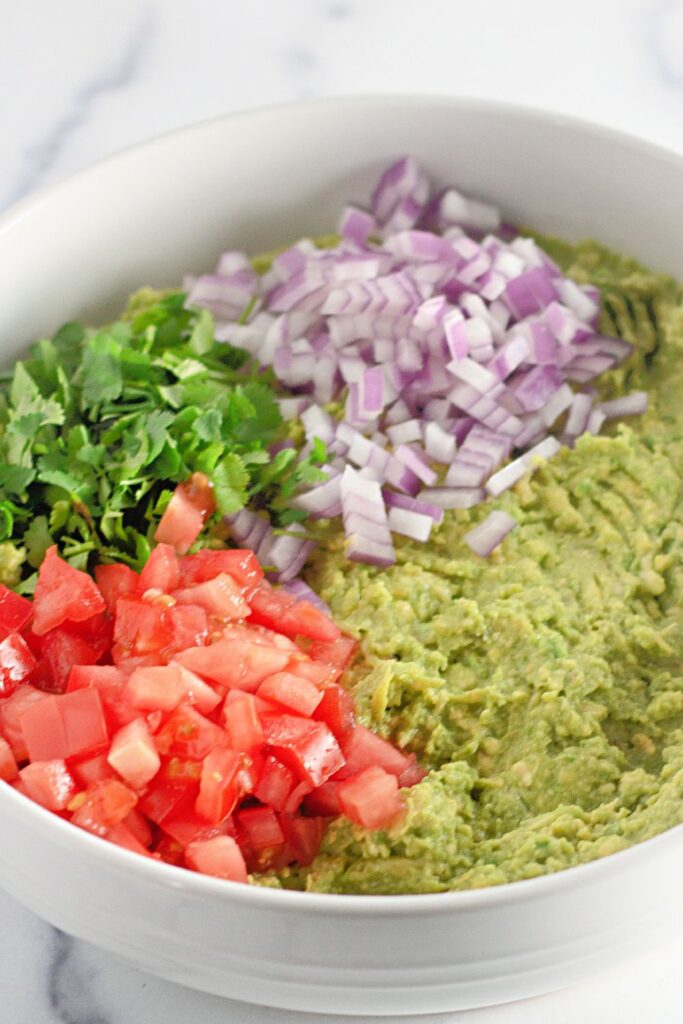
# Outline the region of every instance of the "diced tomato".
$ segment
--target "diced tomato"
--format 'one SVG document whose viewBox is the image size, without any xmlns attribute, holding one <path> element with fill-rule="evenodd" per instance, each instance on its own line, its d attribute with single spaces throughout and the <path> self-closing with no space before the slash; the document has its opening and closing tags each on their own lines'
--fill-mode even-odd
<svg viewBox="0 0 683 1024">
<path fill-rule="evenodd" d="M 157 859 L 161 859 L 166 863 L 176 866 L 183 866 L 184 862 L 184 846 L 169 836 L 165 835 L 159 839 L 154 848 L 153 856 Z"/>
<path fill-rule="evenodd" d="M 139 711 L 133 706 L 126 693 L 125 688 L 128 676 L 126 672 L 116 666 L 73 666 L 67 684 L 67 693 L 86 688 L 96 689 L 100 694 L 109 731 L 113 732 L 139 717 Z"/>
<path fill-rule="evenodd" d="M 63 725 L 67 748 L 67 757 L 81 756 L 88 753 L 101 750 L 108 740 L 108 731 L 100 695 L 96 690 L 89 689 L 72 692 L 55 698 Z"/>
<path fill-rule="evenodd" d="M 292 657 L 286 668 L 287 672 L 313 683 L 319 688 L 323 689 L 335 683 L 339 673 L 333 667 L 313 660 L 301 653 Z"/>
<path fill-rule="evenodd" d="M 251 751 L 263 745 L 263 731 L 258 714 L 256 701 L 253 695 L 242 691 L 233 691 L 239 698 L 226 703 L 223 710 L 223 715 L 228 736 L 233 749 L 239 751 Z"/>
<path fill-rule="evenodd" d="M 288 653 L 273 647 L 243 641 L 222 640 L 207 647 L 190 649 L 178 655 L 175 659 L 186 667 L 211 681 L 229 688 L 233 687 L 253 692 L 266 677 L 282 670 L 289 660 Z"/>
<path fill-rule="evenodd" d="M 167 778 L 160 778 L 161 771 L 150 785 L 146 793 L 140 797 L 139 808 L 149 819 L 162 826 L 166 819 L 183 808 L 189 808 L 193 810 L 198 790 L 198 779 L 192 784 L 180 781 L 174 782 Z"/>
<path fill-rule="evenodd" d="M 309 866 L 318 854 L 325 829 L 325 822 L 323 818 L 317 817 L 307 817 L 282 814 L 280 818 L 280 824 L 286 840 L 288 851 L 288 861 L 294 861 L 303 867 Z"/>
<path fill-rule="evenodd" d="M 17 776 L 18 768 L 13 752 L 7 740 L 0 736 L 0 779 L 4 781 L 9 782 Z"/>
<path fill-rule="evenodd" d="M 295 642 L 279 633 L 262 626 L 249 623 L 230 622 L 221 627 L 222 636 L 224 640 L 245 642 L 262 646 L 273 647 L 291 652 L 291 656 L 299 656 L 301 651 Z"/>
<path fill-rule="evenodd" d="M 427 776 L 427 772 L 419 765 L 414 755 L 410 754 L 408 757 L 409 764 L 398 778 L 399 787 L 404 788 L 408 788 L 417 784 Z"/>
<path fill-rule="evenodd" d="M 63 693 L 66 688 L 71 670 L 76 665 L 95 665 L 104 652 L 84 638 L 73 633 L 68 629 L 63 627 L 57 627 L 44 635 L 42 641 L 42 648 L 48 671 L 49 686 L 43 687 L 53 692 Z"/>
<path fill-rule="evenodd" d="M 186 802 L 166 818 L 161 826 L 164 832 L 184 847 L 195 840 L 205 840 L 220 835 L 235 835 L 234 821 L 230 815 L 218 824 L 211 824 L 203 817 L 198 814 L 194 807 Z"/>
<path fill-rule="evenodd" d="M 313 683 L 289 672 L 280 672 L 266 678 L 260 685 L 257 692 L 261 698 L 275 702 L 288 710 L 307 717 L 311 716 L 322 700 L 322 693 Z"/>
<path fill-rule="evenodd" d="M 263 717 L 264 736 L 267 743 L 280 760 L 296 772 L 300 779 L 314 788 L 319 786 L 341 768 L 344 763 L 344 757 L 333 734 L 324 723 L 288 715 Z"/>
<path fill-rule="evenodd" d="M 14 633 L 7 636 L 0 641 L 0 698 L 9 696 L 20 684 L 28 682 L 35 673 L 37 666 L 36 660 L 26 642 L 20 634 Z"/>
<path fill-rule="evenodd" d="M 246 618 L 250 611 L 249 605 L 244 601 L 241 589 L 232 577 L 226 573 L 222 573 L 211 580 L 175 591 L 173 596 L 180 605 L 191 605 L 203 607 L 208 614 L 224 621 L 237 620 Z"/>
<path fill-rule="evenodd" d="M 236 751 L 226 748 L 216 748 L 207 755 L 203 763 L 199 793 L 196 803 L 196 812 L 212 823 L 217 824 L 233 811 L 241 794 L 239 783 L 240 756 Z"/>
<path fill-rule="evenodd" d="M 186 587 L 212 579 L 221 574 L 226 573 L 232 577 L 248 597 L 263 578 L 263 571 L 253 551 L 244 549 L 224 550 L 211 550 L 205 549 L 194 554 L 183 557 L 180 561 L 181 586 Z"/>
<path fill-rule="evenodd" d="M 342 749 L 347 762 L 336 778 L 341 780 L 357 774 L 367 768 L 378 766 L 398 778 L 412 765 L 412 761 L 404 754 L 391 744 L 363 726 L 357 725 L 342 743 Z"/>
<path fill-rule="evenodd" d="M 57 696 L 47 695 L 43 701 L 32 703 L 20 713 L 19 722 L 29 756 L 32 761 L 44 761 L 66 759 L 69 753 L 63 721 L 60 715 Z"/>
<path fill-rule="evenodd" d="M 166 654 L 174 654 L 190 648 L 203 646 L 207 641 L 210 631 L 208 615 L 204 608 L 191 605 L 179 605 L 167 608 L 165 615 L 171 638 L 165 650 Z"/>
<path fill-rule="evenodd" d="M 172 546 L 160 542 L 153 550 L 140 575 L 139 590 L 142 594 L 151 589 L 158 590 L 168 595 L 178 587 L 180 579 L 178 556 Z"/>
<path fill-rule="evenodd" d="M 201 532 L 206 517 L 200 508 L 191 501 L 182 485 L 178 485 L 163 515 L 155 532 L 154 539 L 159 543 L 169 544 L 180 555 L 186 554 Z"/>
<path fill-rule="evenodd" d="M 140 718 L 126 725 L 113 737 L 107 759 L 109 763 L 128 784 L 135 789 L 143 788 L 157 773 L 161 763 L 159 753 L 145 721 Z"/>
<path fill-rule="evenodd" d="M 343 812 L 352 822 L 370 830 L 388 827 L 403 809 L 404 804 L 398 789 L 397 777 L 377 765 L 364 770 L 358 775 L 340 784 L 338 791 L 339 802 Z"/>
<path fill-rule="evenodd" d="M 105 753 L 82 759 L 70 761 L 69 766 L 73 776 L 79 785 L 85 788 L 105 779 L 115 777 L 114 771 L 108 763 Z"/>
<path fill-rule="evenodd" d="M 261 750 L 257 750 L 249 752 L 240 752 L 240 768 L 238 773 L 239 783 L 241 789 L 244 796 L 253 794 L 259 779 L 264 760 L 264 756 Z"/>
<path fill-rule="evenodd" d="M 337 640 L 341 635 L 337 626 L 321 611 L 305 600 L 298 600 L 286 592 L 273 589 L 266 581 L 262 582 L 249 600 L 251 611 L 249 621 L 275 630 L 291 638 L 298 636 L 308 637 L 313 640 L 328 642 Z"/>
<path fill-rule="evenodd" d="M 337 739 L 342 743 L 350 734 L 356 725 L 353 699 L 350 694 L 337 684 L 332 684 L 323 691 L 322 699 L 313 713 L 313 717 L 317 720 L 325 722 Z"/>
<path fill-rule="evenodd" d="M 308 781 L 302 781 L 293 789 L 286 802 L 284 809 L 286 813 L 293 815 L 299 810 L 304 799 L 312 790 L 313 786 Z"/>
<path fill-rule="evenodd" d="M 136 655 L 143 655 L 160 651 L 172 642 L 172 635 L 164 606 L 133 597 L 125 596 L 117 600 L 114 636 L 115 641 L 124 650 Z"/>
<path fill-rule="evenodd" d="M 9 744 L 15 757 L 18 762 L 25 761 L 29 756 L 21 724 L 21 716 L 31 705 L 47 699 L 48 695 L 29 685 L 22 685 L 9 697 L 0 701 L 0 730 Z"/>
<path fill-rule="evenodd" d="M 3 639 L 11 634 L 21 632 L 30 620 L 33 613 L 32 601 L 15 593 L 7 587 L 0 583 L 0 639 Z"/>
<path fill-rule="evenodd" d="M 338 794 L 338 790 L 341 783 L 330 780 L 314 790 L 305 797 L 304 805 L 308 814 L 325 817 L 335 817 L 341 814 Z"/>
<path fill-rule="evenodd" d="M 283 811 L 287 803 L 288 798 L 295 787 L 295 778 L 292 772 L 273 756 L 269 755 L 265 758 L 258 782 L 253 793 L 261 802 L 277 811 Z"/>
<path fill-rule="evenodd" d="M 122 823 L 137 803 L 137 796 L 131 789 L 115 779 L 107 779 L 94 784 L 70 801 L 73 809 L 72 822 L 88 831 L 101 836 L 106 836 L 110 830 Z"/>
<path fill-rule="evenodd" d="M 153 838 L 152 831 L 145 817 L 140 811 L 136 805 L 125 818 L 122 823 L 134 835 L 136 839 L 142 846 L 146 848 L 150 846 Z"/>
<path fill-rule="evenodd" d="M 187 759 L 202 760 L 214 747 L 226 745 L 227 737 L 225 731 L 219 726 L 205 717 L 194 708 L 188 705 L 180 705 L 170 716 L 157 734 L 156 739 L 158 749 L 164 755 L 176 756 Z"/>
<path fill-rule="evenodd" d="M 159 709 L 165 711 L 171 711 L 186 698 L 186 689 L 181 678 L 180 667 L 172 664 L 167 666 L 143 667 L 135 669 L 128 680 L 126 687 L 126 692 L 133 706 L 140 709 L 148 710 Z"/>
<path fill-rule="evenodd" d="M 49 810 L 60 811 L 67 807 L 76 789 L 75 782 L 63 760 L 51 760 L 29 764 L 21 770 L 20 775 L 25 788 L 26 795 Z"/>
<path fill-rule="evenodd" d="M 277 817 L 273 810 L 267 807 L 253 807 L 239 811 L 236 816 L 238 828 L 245 835 L 248 847 L 257 853 L 276 850 L 284 845 L 285 837 Z"/>
<path fill-rule="evenodd" d="M 315 641 L 309 645 L 308 652 L 311 658 L 337 668 L 341 672 L 349 665 L 352 660 L 358 645 L 358 641 L 348 636 L 340 636 L 335 640 L 328 642 Z"/>
<path fill-rule="evenodd" d="M 231 836 L 219 836 L 207 840 L 193 842 L 186 849 L 185 853 L 188 865 L 200 873 L 245 884 L 248 880 L 245 862 L 237 842 Z"/>
<path fill-rule="evenodd" d="M 129 567 L 123 564 L 100 564 L 95 567 L 95 579 L 104 599 L 107 608 L 111 613 L 115 612 L 117 600 L 121 597 L 137 595 L 139 590 L 140 576 Z"/>
<path fill-rule="evenodd" d="M 174 785 L 193 786 L 198 785 L 201 776 L 202 762 L 198 760 L 171 757 L 162 761 L 162 766 L 158 777 L 159 781 L 165 780 Z"/>
<path fill-rule="evenodd" d="M 48 550 L 40 567 L 33 604 L 33 631 L 41 636 L 66 621 L 81 622 L 105 610 L 105 602 L 94 580 L 86 573 L 75 569 L 58 556 L 56 546 L 52 546 Z"/>
<path fill-rule="evenodd" d="M 143 845 L 133 831 L 124 822 L 117 826 L 108 832 L 106 838 L 111 842 L 125 849 L 148 857 L 151 856 L 148 849 Z"/>
</svg>

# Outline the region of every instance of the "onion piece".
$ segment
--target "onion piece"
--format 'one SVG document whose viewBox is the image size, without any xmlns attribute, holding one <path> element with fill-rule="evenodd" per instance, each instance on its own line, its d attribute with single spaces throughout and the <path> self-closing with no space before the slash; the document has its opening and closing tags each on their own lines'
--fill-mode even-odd
<svg viewBox="0 0 683 1024">
<path fill-rule="evenodd" d="M 517 525 L 517 521 L 507 513 L 501 510 L 493 510 L 483 522 L 465 534 L 463 539 L 473 552 L 483 557 L 487 557 Z"/>
<path fill-rule="evenodd" d="M 649 398 L 648 393 L 640 391 L 641 392 L 632 392 L 620 398 L 602 402 L 597 406 L 607 419 L 624 416 L 638 415 L 647 411 Z"/>
</svg>

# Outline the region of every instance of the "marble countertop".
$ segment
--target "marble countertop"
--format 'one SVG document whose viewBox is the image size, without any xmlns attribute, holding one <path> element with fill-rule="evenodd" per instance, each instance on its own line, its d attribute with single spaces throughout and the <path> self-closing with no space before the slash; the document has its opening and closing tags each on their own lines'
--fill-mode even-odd
<svg viewBox="0 0 683 1024">
<path fill-rule="evenodd" d="M 683 151 L 683 0 L 577 0 L 560 5 L 541 0 L 471 2 L 456 0 L 200 0 L 191 5 L 180 0 L 69 0 L 62 4 L 28 0 L 3 7 L 0 40 L 0 90 L 4 146 L 0 147 L 0 209 L 32 190 L 117 149 L 193 121 L 244 108 L 326 95 L 377 92 L 420 92 L 498 98 L 582 116 L 633 132 Z M 300 1024 L 333 1024 L 344 1019 L 331 1014 L 323 1018 L 251 1007 L 191 992 L 129 968 L 101 951 L 59 934 L 0 892 L 0 1020 L 5 1024 Z M 645 1020 L 666 1024 L 683 1019 L 683 931 L 681 940 L 572 989 L 542 998 L 504 1007 L 419 1019 L 452 1024 L 569 1024 L 580 1020 L 605 1024 L 635 1024 Z"/>
</svg>

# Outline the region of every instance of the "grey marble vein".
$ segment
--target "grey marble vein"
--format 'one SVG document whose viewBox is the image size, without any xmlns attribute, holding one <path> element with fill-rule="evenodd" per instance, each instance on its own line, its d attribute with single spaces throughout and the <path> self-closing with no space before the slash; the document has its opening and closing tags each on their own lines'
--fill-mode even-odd
<svg viewBox="0 0 683 1024">
<path fill-rule="evenodd" d="M 15 182 L 6 195 L 0 207 L 11 204 L 39 185 L 57 161 L 72 137 L 88 120 L 100 97 L 128 86 L 133 80 L 143 62 L 154 34 L 156 18 L 152 7 L 147 7 L 126 41 L 121 53 L 115 55 L 109 64 L 105 65 L 96 77 L 85 83 L 76 93 L 69 107 L 56 121 L 44 137 L 26 149 L 23 168 Z"/>
<path fill-rule="evenodd" d="M 49 1006 L 56 1016 L 56 1021 L 60 1024 L 110 1024 L 110 1018 L 103 1014 L 82 968 L 77 955 L 78 948 L 73 939 L 55 928 L 47 981 Z"/>
</svg>

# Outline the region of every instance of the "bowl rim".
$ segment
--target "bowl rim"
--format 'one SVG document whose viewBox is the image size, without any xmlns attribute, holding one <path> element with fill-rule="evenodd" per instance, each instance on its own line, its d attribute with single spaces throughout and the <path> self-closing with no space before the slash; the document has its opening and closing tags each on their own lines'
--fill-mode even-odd
<svg viewBox="0 0 683 1024">
<path fill-rule="evenodd" d="M 5 783 L 0 787 L 0 816 L 5 799 L 21 814 L 33 815 L 37 829 L 56 829 L 76 854 L 80 850 L 128 875 L 132 870 L 141 878 L 214 899 L 244 901 L 267 908 L 289 907 L 321 915 L 331 912 L 354 915 L 361 913 L 386 916 L 416 912 L 438 914 L 515 904 L 532 897 L 564 890 L 584 881 L 597 881 L 616 866 L 647 856 L 647 851 L 678 842 L 683 832 L 683 823 L 605 857 L 543 875 L 469 890 L 456 890 L 417 894 L 372 895 L 321 893 L 281 889 L 222 880 L 134 853 L 78 828 L 34 802 Z M 542 106 L 436 93 L 411 93 L 391 92 L 331 96 L 308 100 L 270 104 L 210 117 L 159 133 L 122 148 L 33 191 L 0 212 L 0 238 L 66 190 L 97 177 L 118 164 L 163 147 L 172 141 L 187 142 L 224 124 L 329 108 L 382 109 L 391 104 L 414 110 L 425 106 L 473 113 L 480 116 L 501 115 L 523 122 L 568 129 L 579 135 L 598 137 L 618 148 L 639 152 L 650 158 L 671 164 L 683 173 L 683 151 L 597 121 L 559 112 Z"/>
</svg>

